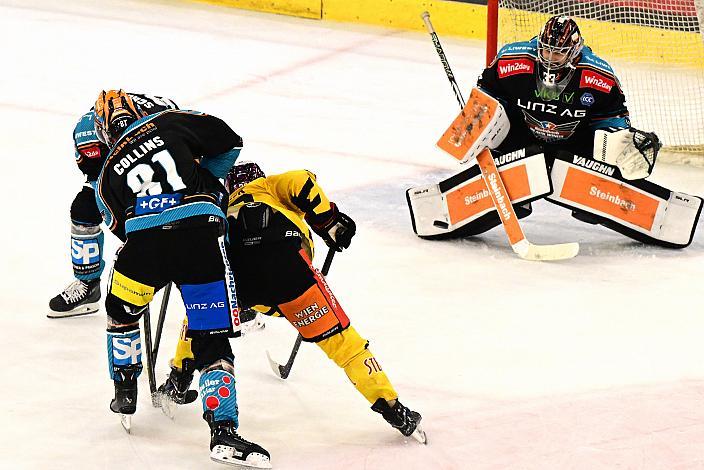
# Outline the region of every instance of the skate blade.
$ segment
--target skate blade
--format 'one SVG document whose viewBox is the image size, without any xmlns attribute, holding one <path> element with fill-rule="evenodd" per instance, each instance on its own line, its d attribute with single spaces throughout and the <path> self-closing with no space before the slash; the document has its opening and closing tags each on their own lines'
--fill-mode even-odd
<svg viewBox="0 0 704 470">
<path fill-rule="evenodd" d="M 258 320 L 254 320 L 243 324 L 240 331 L 241 331 L 242 336 L 250 335 L 251 334 L 260 331 L 264 329 L 266 325 L 263 321 Z"/>
<path fill-rule="evenodd" d="M 120 420 L 121 424 L 125 431 L 129 434 L 131 434 L 131 415 L 128 415 L 120 413 Z"/>
<path fill-rule="evenodd" d="M 87 304 L 78 307 L 69 311 L 63 312 L 59 312 L 51 310 L 46 316 L 53 319 L 66 318 L 79 316 L 86 315 L 98 312 L 99 308 L 99 302 Z"/>
<path fill-rule="evenodd" d="M 425 431 L 418 425 L 415 430 L 411 435 L 411 437 L 421 444 L 426 445 L 427 445 L 427 437 Z"/>
<path fill-rule="evenodd" d="M 272 467 L 270 460 L 267 456 L 259 453 L 250 453 L 246 460 L 239 459 L 234 455 L 235 451 L 232 447 L 220 445 L 216 445 L 211 451 L 210 458 L 215 462 L 236 467 L 245 468 L 252 468 L 271 469 Z"/>
<path fill-rule="evenodd" d="M 189 404 L 197 400 L 198 396 L 198 392 L 195 390 L 188 390 L 183 403 L 176 402 L 166 394 L 157 391 L 152 394 L 152 402 L 154 406 L 161 409 L 162 413 L 170 419 L 173 420 L 175 416 L 177 408 L 181 405 Z"/>
<path fill-rule="evenodd" d="M 158 399 L 159 401 L 157 406 L 161 409 L 162 413 L 167 417 L 172 420 L 174 419 L 176 413 L 177 403 L 169 398 L 168 396 L 162 393 L 156 392 L 155 391 L 155 395 L 158 395 Z"/>
</svg>

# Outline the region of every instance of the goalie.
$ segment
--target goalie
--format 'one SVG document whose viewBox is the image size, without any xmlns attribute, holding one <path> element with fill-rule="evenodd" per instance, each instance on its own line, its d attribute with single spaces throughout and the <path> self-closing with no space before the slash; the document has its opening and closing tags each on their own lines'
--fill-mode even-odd
<svg viewBox="0 0 704 470">
<path fill-rule="evenodd" d="M 463 111 L 437 144 L 464 163 L 472 160 L 484 147 L 490 149 L 519 219 L 531 214 L 531 202 L 542 198 L 571 210 L 574 217 L 587 223 L 602 225 L 641 242 L 682 249 L 691 243 L 702 205 L 702 198 L 669 190 L 646 179 L 652 172 L 661 143 L 655 134 L 631 128 L 622 88 L 611 67 L 585 46 L 578 26 L 571 17 L 554 16 L 545 23 L 539 35 L 528 41 L 508 44 L 501 49 L 490 66 L 484 70 Z M 477 164 L 473 164 L 466 170 L 438 184 L 408 189 L 407 195 L 415 232 L 423 238 L 436 239 L 472 236 L 487 231 L 501 222 L 489 198 Z"/>
</svg>

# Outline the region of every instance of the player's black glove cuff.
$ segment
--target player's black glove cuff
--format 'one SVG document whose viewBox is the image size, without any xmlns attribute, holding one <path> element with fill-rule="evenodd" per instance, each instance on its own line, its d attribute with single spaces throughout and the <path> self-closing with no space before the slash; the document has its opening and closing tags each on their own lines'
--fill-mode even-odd
<svg viewBox="0 0 704 470">
<path fill-rule="evenodd" d="M 332 248 L 339 252 L 349 247 L 352 239 L 356 232 L 356 224 L 350 217 L 345 214 L 340 212 L 335 204 L 331 202 L 331 209 L 320 214 L 309 214 L 305 217 L 312 230 L 324 240 L 328 247 Z"/>
</svg>

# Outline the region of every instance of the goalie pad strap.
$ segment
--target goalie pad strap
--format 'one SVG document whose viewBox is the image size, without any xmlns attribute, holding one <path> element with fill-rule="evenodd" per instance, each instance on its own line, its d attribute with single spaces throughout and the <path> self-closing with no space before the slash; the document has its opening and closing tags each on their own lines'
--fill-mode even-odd
<svg viewBox="0 0 704 470">
<path fill-rule="evenodd" d="M 625 181 L 617 177 L 613 167 L 580 157 L 559 153 L 551 171 L 551 179 L 555 191 L 546 198 L 551 202 L 596 216 L 597 220 L 600 224 L 639 241 L 675 248 L 687 247 L 691 242 L 702 207 L 702 198 L 672 191 L 645 180 L 635 181 Z"/>
<path fill-rule="evenodd" d="M 478 165 L 473 165 L 467 169 L 439 183 L 420 186 L 407 190 L 407 196 L 413 227 L 416 234 L 423 238 L 436 239 L 475 235 L 498 225 L 500 220 Z M 531 213 L 530 206 L 520 207 L 551 192 L 544 156 L 538 147 L 529 147 L 494 158 L 512 203 L 519 219 Z"/>
</svg>

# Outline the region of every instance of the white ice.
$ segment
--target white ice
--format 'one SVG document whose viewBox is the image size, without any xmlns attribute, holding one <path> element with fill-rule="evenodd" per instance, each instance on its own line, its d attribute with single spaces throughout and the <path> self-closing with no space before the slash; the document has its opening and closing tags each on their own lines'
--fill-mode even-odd
<svg viewBox="0 0 704 470">
<path fill-rule="evenodd" d="M 265 351 L 284 362 L 296 335 L 284 320 L 268 319 L 265 331 L 235 342 L 241 434 L 269 449 L 275 469 L 704 469 L 704 320 L 702 316 L 704 268 L 702 226 L 691 247 L 678 251 L 642 246 L 608 230 L 575 221 L 566 210 L 543 202 L 523 224 L 528 236 L 537 243 L 579 241 L 583 250 L 576 259 L 555 263 L 532 263 L 516 258 L 499 228 L 470 241 L 424 242 L 412 233 L 404 189 L 441 179 L 459 168 L 433 145 L 456 112 L 456 102 L 427 34 L 292 18 L 184 2 L 0 0 L 0 100 L 2 245 L 0 315 L 0 469 L 176 469 L 219 468 L 208 460 L 208 431 L 198 403 L 181 409 L 173 423 L 150 406 L 146 373 L 140 379 L 140 400 L 130 436 L 107 407 L 113 390 L 107 372 L 104 313 L 76 319 L 47 320 L 47 302 L 71 280 L 68 246 L 70 205 L 83 180 L 73 161 L 71 132 L 78 117 L 90 107 L 100 89 L 117 87 L 171 97 L 181 105 L 221 116 L 245 138 L 244 158 L 257 160 L 268 173 L 300 168 L 313 170 L 332 199 L 359 224 L 351 248 L 335 257 L 328 280 L 357 328 L 367 339 L 405 404 L 422 413 L 429 446 L 407 443 L 370 408 L 339 369 L 314 346 L 304 344 L 288 381 L 277 380 L 267 366 Z M 482 66 L 482 42 L 441 38 L 463 90 L 469 90 Z M 704 192 L 704 169 L 659 165 L 651 179 L 669 188 L 700 195 Z M 163 379 L 184 311 L 176 294 L 170 305 L 157 371 Z M 107 233 L 106 260 L 111 262 L 117 239 Z"/>
</svg>

